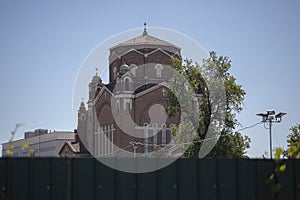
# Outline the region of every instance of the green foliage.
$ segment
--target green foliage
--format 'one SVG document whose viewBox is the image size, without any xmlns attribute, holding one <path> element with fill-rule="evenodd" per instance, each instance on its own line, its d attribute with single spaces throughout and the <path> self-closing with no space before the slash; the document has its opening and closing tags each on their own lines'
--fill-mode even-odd
<svg viewBox="0 0 300 200">
<path fill-rule="evenodd" d="M 271 192 L 273 193 L 273 197 L 275 198 L 275 196 L 280 190 L 282 186 L 281 185 L 278 180 L 279 176 L 280 176 L 285 172 L 286 168 L 286 164 L 282 164 L 281 156 L 283 152 L 283 149 L 279 148 L 277 148 L 276 147 L 274 160 L 275 164 L 274 171 L 269 177 L 267 181 L 267 183 L 272 184 Z"/>
<path fill-rule="evenodd" d="M 289 129 L 291 131 L 287 137 L 288 149 L 284 151 L 283 149 L 279 148 L 278 147 L 275 151 L 274 163 L 275 162 L 274 172 L 270 175 L 267 181 L 268 183 L 272 184 L 272 188 L 271 190 L 273 194 L 274 199 L 276 195 L 279 192 L 282 187 L 278 180 L 279 176 L 281 176 L 286 170 L 286 164 L 282 164 L 282 162 L 281 155 L 282 155 L 288 158 L 299 159 L 300 157 L 300 124 L 298 124 Z"/>
<path fill-rule="evenodd" d="M 27 140 L 22 146 L 21 149 L 28 152 L 28 156 L 30 157 L 34 157 L 35 155 L 35 150 L 32 148 L 30 146 Z"/>
<path fill-rule="evenodd" d="M 300 124 L 298 124 L 289 129 L 291 131 L 287 137 L 287 143 L 288 149 L 283 153 L 289 158 L 293 158 L 300 159 Z"/>
<path fill-rule="evenodd" d="M 198 134 L 194 138 L 193 143 L 184 154 L 185 157 L 197 157 L 203 140 L 205 137 L 211 120 L 212 112 L 212 106 L 211 91 L 209 91 L 207 84 L 202 75 L 204 73 L 209 77 L 211 82 L 218 87 L 219 79 L 221 78 L 224 84 L 224 89 L 226 94 L 225 105 L 226 109 L 225 112 L 225 128 L 220 132 L 215 134 L 221 136 L 217 143 L 207 157 L 243 157 L 250 145 L 250 140 L 247 136 L 243 136 L 239 133 L 233 131 L 239 124 L 235 114 L 243 110 L 242 103 L 246 94 L 241 85 L 238 85 L 234 76 L 229 73 L 229 70 L 231 66 L 231 62 L 227 56 L 219 56 L 214 52 L 210 52 L 210 58 L 204 61 L 202 67 L 188 59 L 180 60 L 172 57 L 170 66 L 187 79 L 196 93 L 201 93 L 201 98 L 198 98 L 198 103 L 199 107 L 196 113 L 191 113 L 191 119 L 193 114 L 197 113 L 199 116 L 199 121 L 193 123 L 194 125 L 198 125 Z M 167 94 L 168 100 L 167 115 L 171 116 L 180 111 L 181 106 L 173 93 L 169 92 Z M 217 101 L 213 103 L 219 105 Z M 210 90 L 215 89 L 210 87 Z"/>
<path fill-rule="evenodd" d="M 13 156 L 14 152 L 13 154 L 13 147 L 14 149 L 13 143 L 14 137 L 19 127 L 23 126 L 23 124 L 16 124 L 14 129 L 15 130 L 11 131 L 11 136 L 9 140 L 9 146 L 7 150 L 6 151 L 7 155 L 9 156 Z M 27 140 L 22 146 L 21 149 L 25 151 L 28 151 L 28 156 L 30 157 L 34 157 L 35 155 L 35 150 L 29 146 L 29 144 Z"/>
<path fill-rule="evenodd" d="M 11 135 L 9 141 L 9 146 L 6 152 L 8 156 L 13 156 L 13 147 L 14 149 L 13 143 L 12 143 L 16 133 L 18 129 L 18 128 L 22 126 L 22 124 L 16 124 L 14 129 L 15 130 L 11 131 Z"/>
<path fill-rule="evenodd" d="M 245 153 L 248 148 L 250 148 L 250 138 L 247 136 L 243 136 L 238 132 L 234 133 L 229 133 L 225 136 L 221 137 L 220 138 L 217 143 L 213 150 L 208 154 L 208 157 L 217 157 L 236 158 L 243 158 L 245 157 Z"/>
</svg>

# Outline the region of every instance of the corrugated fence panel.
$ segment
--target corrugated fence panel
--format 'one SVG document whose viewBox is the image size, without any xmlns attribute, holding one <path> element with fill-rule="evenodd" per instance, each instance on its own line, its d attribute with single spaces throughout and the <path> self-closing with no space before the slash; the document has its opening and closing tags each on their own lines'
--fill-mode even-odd
<svg viewBox="0 0 300 200">
<path fill-rule="evenodd" d="M 178 190 L 178 199 L 183 200 L 187 199 L 192 200 L 197 200 L 198 198 L 198 187 L 197 189 L 198 183 L 198 159 L 178 159 L 177 162 L 178 180 L 177 178 Z"/>
<path fill-rule="evenodd" d="M 94 166 L 95 174 L 94 179 L 95 177 L 95 199 L 100 200 L 112 199 L 116 199 L 115 197 L 116 190 L 115 192 L 116 181 L 115 183 L 116 176 L 116 172 L 115 170 L 111 168 L 106 166 L 97 160 L 95 158 L 94 162 Z"/>
<path fill-rule="evenodd" d="M 58 159 L 52 158 L 52 199 L 59 200 L 67 200 L 71 198 L 72 180 L 71 181 L 72 172 L 71 159 Z"/>
<path fill-rule="evenodd" d="M 256 194 L 257 183 L 256 174 L 256 160 L 244 159 L 246 160 L 238 160 L 238 170 L 237 168 L 238 174 L 238 199 L 249 200 L 253 200 L 257 199 Z"/>
<path fill-rule="evenodd" d="M 204 200 L 213 200 L 218 199 L 217 176 L 217 159 L 200 159 L 198 162 L 198 167 L 199 183 L 198 187 L 199 193 L 199 199 Z"/>
<path fill-rule="evenodd" d="M 31 186 L 30 176 L 31 172 L 30 167 L 31 159 L 23 158 L 19 158 L 15 159 L 8 159 L 8 169 L 8 188 L 9 190 L 8 195 L 8 199 L 11 200 L 21 200 L 19 199 L 26 200 L 31 200 L 31 196 L 30 192 L 31 190 L 30 186 Z"/>
<path fill-rule="evenodd" d="M 236 200 L 238 196 L 238 182 L 237 184 L 238 177 L 237 160 L 231 159 L 220 159 L 222 160 L 218 160 L 218 173 L 219 181 L 218 185 L 219 191 L 219 199 L 221 200 L 225 200 L 229 199 L 232 200 Z"/>
<path fill-rule="evenodd" d="M 157 199 L 158 184 L 157 181 L 157 173 L 155 172 L 149 172 L 147 173 L 143 173 L 137 174 L 137 182 L 138 190 L 137 199 L 140 200 L 150 200 Z"/>
<path fill-rule="evenodd" d="M 177 169 L 176 162 L 173 162 L 173 163 L 166 167 L 158 171 L 157 170 L 158 176 L 158 199 L 161 200 L 176 200 L 177 198 L 177 187 L 178 189 L 177 180 Z"/>
<path fill-rule="evenodd" d="M 294 187 L 295 195 L 295 199 L 300 199 L 300 163 L 298 160 L 297 163 L 295 159 L 294 161 L 294 176 L 295 180 L 294 178 L 295 181 L 293 185 Z"/>
<path fill-rule="evenodd" d="M 118 171 L 117 173 L 116 186 L 117 190 L 116 191 L 117 196 L 117 200 L 128 200 L 126 199 L 134 200 L 136 199 L 137 189 L 136 180 L 136 176 L 138 175 L 131 173 L 126 173 Z"/>
<path fill-rule="evenodd" d="M 282 163 L 286 164 L 286 171 L 279 176 L 278 180 L 282 187 L 279 193 L 274 197 L 271 192 L 272 183 L 267 183 L 270 175 L 274 172 L 275 163 L 271 160 L 231 159 L 180 159 L 165 168 L 152 172 L 136 174 L 118 171 L 106 166 L 95 159 L 87 158 L 73 159 L 51 158 L 2 158 L 0 161 L 0 200 L 33 200 L 37 199 L 60 200 L 128 200 L 151 200 L 155 199 L 166 200 L 196 200 L 247 199 L 252 200 L 260 199 L 265 200 L 274 198 L 278 200 L 300 199 L 300 160 L 284 160 Z M 133 167 L 143 163 L 146 167 L 148 162 L 155 164 L 152 160 L 142 159 L 137 161 L 127 159 L 127 165 Z M 120 160 L 110 159 L 110 162 L 121 164 Z M 156 160 L 156 165 L 161 161 Z"/>
<path fill-rule="evenodd" d="M 72 174 L 73 186 L 72 190 L 73 192 L 71 200 L 88 200 L 93 199 L 94 189 L 94 178 L 93 159 L 86 158 L 82 158 L 80 159 L 73 159 L 72 165 Z"/>
<path fill-rule="evenodd" d="M 286 171 L 279 175 L 279 182 L 281 186 L 278 196 L 279 199 L 283 199 L 290 200 L 295 199 L 294 196 L 294 186 L 293 188 L 294 182 L 294 175 L 293 177 L 294 171 L 294 165 L 293 160 L 287 160 L 280 164 L 286 164 Z"/>
<path fill-rule="evenodd" d="M 7 199 L 7 183 L 6 166 L 6 160 L 4 159 L 0 159 L 0 199 Z"/>
<path fill-rule="evenodd" d="M 274 169 L 274 164 L 273 160 L 260 160 L 258 161 L 257 162 L 257 199 L 261 200 L 272 199 L 273 197 L 271 192 L 272 186 L 270 183 L 267 183 L 270 176 L 273 173 Z"/>
<path fill-rule="evenodd" d="M 49 158 L 41 158 L 43 159 L 32 160 L 30 164 L 30 168 L 31 172 L 30 171 L 31 177 L 31 199 L 34 200 L 41 200 L 39 199 L 47 200 L 51 200 L 51 159 Z"/>
</svg>

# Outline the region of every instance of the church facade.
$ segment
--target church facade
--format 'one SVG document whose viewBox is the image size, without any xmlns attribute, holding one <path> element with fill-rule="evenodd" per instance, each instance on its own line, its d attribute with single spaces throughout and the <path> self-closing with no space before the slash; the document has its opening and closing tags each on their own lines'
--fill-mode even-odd
<svg viewBox="0 0 300 200">
<path fill-rule="evenodd" d="M 181 59 L 181 49 L 178 47 L 168 42 L 152 36 L 148 34 L 145 27 L 144 31 L 141 35 L 110 48 L 109 65 L 109 84 L 104 84 L 100 76 L 96 73 L 89 85 L 89 98 L 87 102 L 87 109 L 84 102 L 82 102 L 78 111 L 78 125 L 77 130 L 81 139 L 91 154 L 97 157 L 114 156 L 138 156 L 136 155 L 149 156 L 154 155 L 155 149 L 169 146 L 170 152 L 173 143 L 172 138 L 172 125 L 180 123 L 180 112 L 171 117 L 167 117 L 163 111 L 167 106 L 167 95 L 168 87 L 165 81 L 170 78 L 171 70 L 167 67 L 170 63 L 170 57 L 176 57 Z"/>
</svg>

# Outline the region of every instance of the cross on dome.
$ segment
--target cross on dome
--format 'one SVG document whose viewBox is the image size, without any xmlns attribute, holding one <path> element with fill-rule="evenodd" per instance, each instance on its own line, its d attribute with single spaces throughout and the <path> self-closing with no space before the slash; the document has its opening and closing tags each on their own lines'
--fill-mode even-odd
<svg viewBox="0 0 300 200">
<path fill-rule="evenodd" d="M 144 25 L 144 29 L 143 36 L 146 35 L 148 35 L 146 28 L 147 23 L 145 21 Z"/>
</svg>

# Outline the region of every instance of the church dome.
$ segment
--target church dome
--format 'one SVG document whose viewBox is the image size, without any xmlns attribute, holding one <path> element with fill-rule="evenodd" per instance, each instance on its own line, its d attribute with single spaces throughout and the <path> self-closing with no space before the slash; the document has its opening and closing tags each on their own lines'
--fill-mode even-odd
<svg viewBox="0 0 300 200">
<path fill-rule="evenodd" d="M 181 48 L 173 44 L 163 40 L 150 35 L 147 32 L 145 28 L 144 31 L 142 35 L 136 37 L 121 43 L 117 45 L 110 48 L 111 56 L 113 52 L 117 54 L 117 55 L 121 55 L 132 49 L 137 49 L 135 50 L 144 49 L 157 49 L 159 48 L 166 51 L 171 53 L 180 55 Z"/>
<path fill-rule="evenodd" d="M 94 75 L 92 79 L 92 83 L 97 83 L 102 82 L 100 75 L 99 77 L 98 74 L 97 74 L 95 75 Z"/>
</svg>

